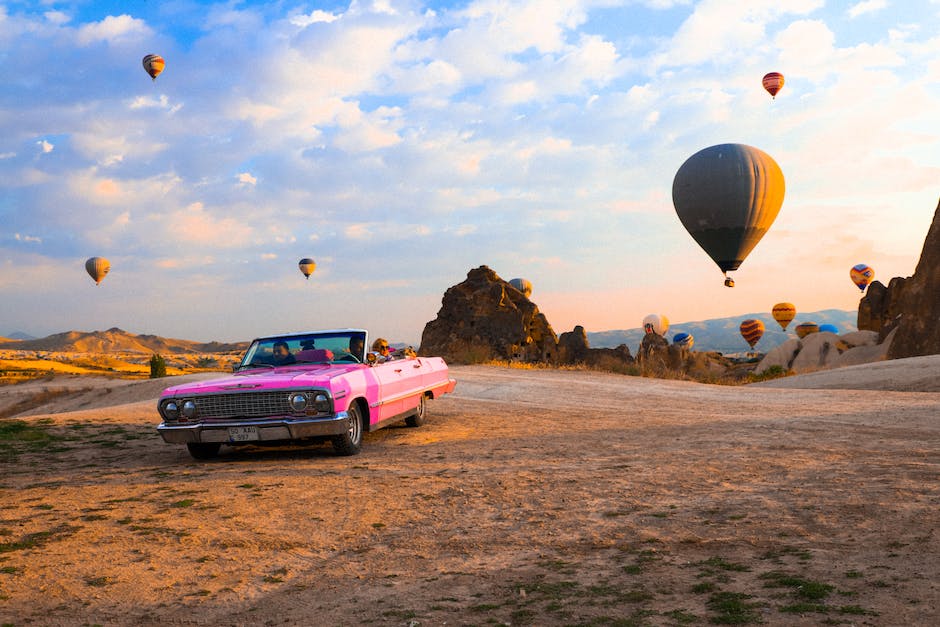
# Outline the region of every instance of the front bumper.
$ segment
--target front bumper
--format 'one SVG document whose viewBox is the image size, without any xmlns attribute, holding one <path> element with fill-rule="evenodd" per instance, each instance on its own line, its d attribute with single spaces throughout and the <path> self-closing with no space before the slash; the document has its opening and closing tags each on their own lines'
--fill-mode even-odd
<svg viewBox="0 0 940 627">
<path fill-rule="evenodd" d="M 268 420 L 225 421 L 176 425 L 168 425 L 164 422 L 157 426 L 157 431 L 166 443 L 213 443 L 252 444 L 258 442 L 291 441 L 344 434 L 348 429 L 348 414 L 344 411 L 325 418 L 288 418 Z M 257 428 L 259 439 L 242 442 L 234 442 L 229 436 L 229 428 L 252 426 Z"/>
</svg>

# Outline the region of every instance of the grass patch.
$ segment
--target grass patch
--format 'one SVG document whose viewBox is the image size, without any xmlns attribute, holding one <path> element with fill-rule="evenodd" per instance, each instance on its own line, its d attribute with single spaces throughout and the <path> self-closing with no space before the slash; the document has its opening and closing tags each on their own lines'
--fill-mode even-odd
<svg viewBox="0 0 940 627">
<path fill-rule="evenodd" d="M 723 591 L 712 594 L 706 604 L 707 608 L 715 613 L 708 618 L 711 623 L 718 624 L 745 624 L 761 622 L 760 614 L 756 611 L 761 607 L 760 603 L 747 601 L 752 595 Z"/>
<path fill-rule="evenodd" d="M 170 504 L 170 507 L 177 508 L 186 508 L 194 506 L 195 500 L 193 499 L 182 499 L 184 500 L 177 501 Z"/>
<path fill-rule="evenodd" d="M 792 589 L 794 595 L 803 600 L 808 601 L 816 601 L 824 599 L 835 589 L 833 585 L 813 581 L 778 571 L 773 571 L 761 575 L 760 578 L 766 581 L 765 587 L 787 587 Z"/>
<path fill-rule="evenodd" d="M 5 553 L 9 552 L 39 548 L 47 544 L 60 538 L 69 536 L 76 532 L 80 528 L 66 525 L 63 525 L 51 530 L 38 532 L 25 535 L 19 540 L 11 542 L 0 543 L 0 553 Z"/>
</svg>

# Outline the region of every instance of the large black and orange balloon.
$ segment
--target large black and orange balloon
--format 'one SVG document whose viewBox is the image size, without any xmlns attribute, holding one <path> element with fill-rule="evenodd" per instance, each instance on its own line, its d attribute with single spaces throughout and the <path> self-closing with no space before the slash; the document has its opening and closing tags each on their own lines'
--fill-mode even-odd
<svg viewBox="0 0 940 627">
<path fill-rule="evenodd" d="M 86 271 L 96 283 L 96 285 L 100 284 L 110 270 L 110 264 L 108 260 L 102 257 L 92 257 L 86 260 L 85 265 Z"/>
<path fill-rule="evenodd" d="M 807 322 L 803 322 L 796 326 L 795 330 L 799 338 L 802 339 L 811 334 L 819 332 L 820 328 L 818 324 L 814 322 L 809 321 Z"/>
<path fill-rule="evenodd" d="M 761 339 L 765 329 L 764 323 L 762 321 L 755 319 L 749 319 L 743 321 L 740 325 L 739 329 L 742 336 L 752 349 L 757 342 Z"/>
<path fill-rule="evenodd" d="M 153 81 L 165 69 L 165 60 L 160 55 L 154 54 L 148 54 L 143 58 L 142 63 L 145 70 L 152 79 Z"/>
<path fill-rule="evenodd" d="M 733 281 L 727 277 L 727 272 L 736 270 L 769 229 L 778 214 L 784 200 L 785 182 L 781 169 L 772 157 L 757 148 L 741 144 L 720 144 L 703 149 L 687 159 L 676 173 L 672 188 L 673 201 L 678 217 L 688 232 L 713 260 L 726 276 L 725 284 L 733 287 Z"/>
<path fill-rule="evenodd" d="M 762 82 L 764 88 L 772 97 L 774 100 L 776 95 L 784 85 L 784 75 L 778 72 L 771 72 L 764 75 Z"/>
</svg>

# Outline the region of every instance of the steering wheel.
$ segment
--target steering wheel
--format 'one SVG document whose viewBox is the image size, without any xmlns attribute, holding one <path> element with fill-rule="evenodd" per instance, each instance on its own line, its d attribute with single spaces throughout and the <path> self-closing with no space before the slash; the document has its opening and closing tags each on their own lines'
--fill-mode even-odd
<svg viewBox="0 0 940 627">
<path fill-rule="evenodd" d="M 342 361 L 346 361 L 356 363 L 362 363 L 361 360 L 354 355 L 350 353 L 344 353 L 340 355 L 333 358 L 334 362 Z"/>
</svg>

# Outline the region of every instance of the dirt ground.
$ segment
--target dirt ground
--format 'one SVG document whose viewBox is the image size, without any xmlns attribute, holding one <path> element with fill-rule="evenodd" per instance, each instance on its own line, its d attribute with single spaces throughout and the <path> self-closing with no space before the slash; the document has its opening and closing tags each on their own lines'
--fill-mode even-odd
<svg viewBox="0 0 940 627">
<path fill-rule="evenodd" d="M 337 458 L 328 444 L 301 449 L 225 450 L 217 461 L 195 462 L 182 446 L 165 444 L 156 434 L 156 395 L 173 380 L 127 382 L 86 377 L 0 387 L 0 479 L 0 625 L 677 625 L 723 623 L 785 625 L 940 625 L 940 393 L 828 388 L 881 387 L 909 389 L 915 362 L 899 359 L 894 370 L 853 369 L 738 387 L 574 371 L 512 369 L 489 366 L 453 367 L 457 392 L 430 404 L 430 421 L 420 428 L 394 427 L 367 435 L 361 455 Z M 940 390 L 940 360 L 915 363 L 925 390 Z M 10 438 L 11 424 L 27 429 Z"/>
</svg>

